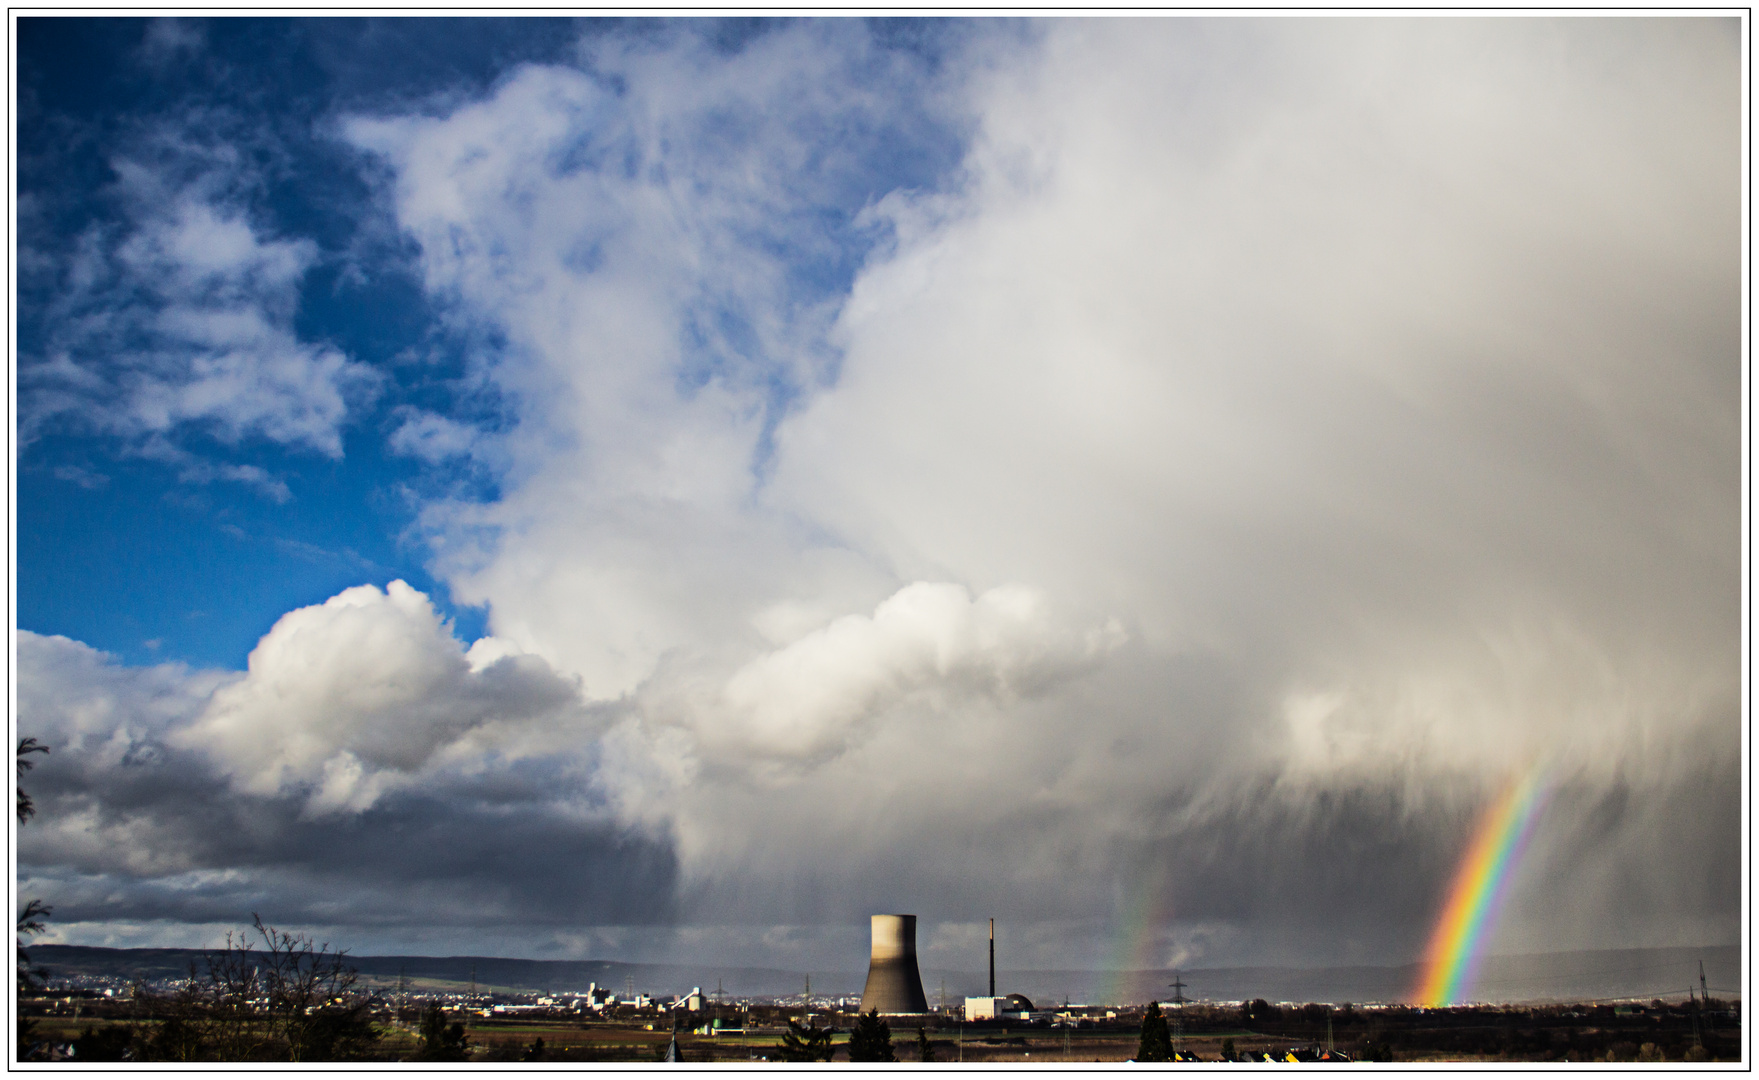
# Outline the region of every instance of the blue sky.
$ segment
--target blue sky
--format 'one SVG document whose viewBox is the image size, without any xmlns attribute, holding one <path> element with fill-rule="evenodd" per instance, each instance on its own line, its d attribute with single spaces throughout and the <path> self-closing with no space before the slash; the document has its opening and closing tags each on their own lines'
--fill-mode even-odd
<svg viewBox="0 0 1759 1080">
<path fill-rule="evenodd" d="M 284 156 L 282 176 L 251 178 L 237 208 L 269 235 L 308 236 L 323 253 L 298 286 L 293 330 L 304 341 L 329 342 L 381 370 L 431 337 L 433 318 L 396 251 L 380 252 L 370 275 L 343 280 L 369 195 L 338 146 L 312 129 L 328 111 L 388 93 L 429 94 L 446 86 L 429 63 L 409 64 L 387 84 L 385 66 L 345 54 L 350 42 L 319 26 L 250 19 L 209 21 L 174 32 L 152 20 L 26 19 L 19 26 L 21 244 L 27 251 L 67 252 L 99 223 L 127 231 L 133 210 L 115 191 L 114 157 L 135 147 L 148 156 L 175 157 L 150 144 L 185 136 L 186 116 L 197 110 L 219 114 L 218 131 L 186 134 L 229 139 L 267 117 L 273 126 L 252 132 L 258 153 Z M 138 663 L 163 658 L 236 668 L 278 615 L 360 581 L 412 576 L 431 588 L 420 553 L 398 540 L 410 513 L 396 491 L 418 471 L 385 455 L 374 427 L 386 415 L 382 404 L 348 418 L 340 461 L 257 437 L 222 443 L 196 425 L 168 434 L 204 462 L 257 465 L 287 487 L 286 499 L 223 482 L 192 486 L 173 469 L 132 456 L 128 440 L 80 430 L 75 417 L 28 445 L 19 462 L 19 624 L 84 640 Z M 46 309 L 65 288 L 66 267 L 49 255 L 43 272 L 21 274 L 20 353 L 39 356 L 51 334 Z M 495 43 L 484 35 L 437 35 L 433 44 L 453 43 L 453 75 L 490 80 L 496 51 L 540 58 L 555 30 L 522 42 Z M 447 373 L 422 370 L 384 396 L 388 403 L 427 391 Z M 200 50 L 200 66 L 179 53 Z"/>
<path fill-rule="evenodd" d="M 499 19 L 195 20 L 32 18 L 20 22 L 21 394 L 27 441 L 19 461 L 19 625 L 84 641 L 137 664 L 168 659 L 235 668 L 279 615 L 355 584 L 404 578 L 433 596 L 469 640 L 482 632 L 483 612 L 451 604 L 444 584 L 427 573 L 427 551 L 409 531 L 419 498 L 438 489 L 494 497 L 492 471 L 447 470 L 387 452 L 384 436 L 402 408 L 498 416 L 493 393 L 467 383 L 472 357 L 500 347 L 492 329 L 450 322 L 422 291 L 414 254 L 371 191 L 368 163 L 333 130 L 340 117 L 399 108 L 431 109 L 490 88 L 516 66 L 568 57 L 583 36 L 699 36 L 724 49 L 774 28 L 761 22 L 683 28 L 658 22 Z M 115 245 L 141 229 L 140 195 L 120 189 L 115 165 L 123 159 L 184 182 L 220 187 L 220 203 L 264 239 L 291 239 L 316 245 L 308 266 L 277 300 L 292 306 L 286 329 L 301 343 L 334 347 L 377 380 L 333 425 L 338 454 L 260 430 L 225 431 L 209 417 L 124 433 L 72 410 L 38 422 L 30 370 L 54 349 L 74 252 L 82 242 Z M 956 163 L 956 131 L 932 127 L 851 134 L 801 212 L 821 225 L 814 251 L 791 253 L 792 286 L 813 297 L 843 289 L 874 238 L 851 221 L 867 201 L 894 188 L 931 186 Z M 884 30 L 886 41 L 927 65 L 947 35 L 914 32 L 903 22 Z M 98 312 L 129 303 L 134 283 L 123 280 L 83 305 Z M 708 310 L 699 315 L 740 348 L 739 312 Z M 700 382 L 722 359 L 703 346 L 679 377 Z M 198 479 L 228 466 L 263 470 L 261 483 Z M 61 346 L 86 363 L 113 342 L 90 337 Z M 154 437 L 176 450 L 175 465 L 142 448 Z M 776 409 L 785 408 L 793 389 L 777 381 Z"/>
<path fill-rule="evenodd" d="M 1555 786 L 1492 943 L 1498 951 L 1730 942 L 1739 931 L 1740 217 L 1740 22 L 1733 19 L 17 19 L 16 728 L 56 747 L 30 778 L 43 812 L 19 834 L 19 891 L 54 902 L 56 941 L 199 945 L 255 911 L 364 951 L 478 952 L 857 967 L 871 911 L 916 911 L 931 964 L 979 953 L 987 917 L 1007 920 L 1023 966 L 1094 968 L 1123 953 L 1181 964 L 1409 961 L 1420 949 L 1477 811 L 1538 762 Z"/>
</svg>

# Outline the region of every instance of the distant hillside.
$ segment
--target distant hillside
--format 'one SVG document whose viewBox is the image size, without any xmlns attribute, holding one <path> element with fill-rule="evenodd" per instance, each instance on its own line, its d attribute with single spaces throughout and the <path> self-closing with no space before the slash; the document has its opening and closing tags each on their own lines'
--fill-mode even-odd
<svg viewBox="0 0 1759 1080">
<path fill-rule="evenodd" d="M 76 976 L 98 976 L 148 981 L 166 978 L 178 978 L 187 975 L 191 961 L 199 963 L 204 953 L 198 950 L 176 949 L 123 949 L 47 944 L 36 944 L 28 948 L 32 963 L 50 968 L 51 977 Z"/>
<path fill-rule="evenodd" d="M 1702 960 L 1710 988 L 1717 997 L 1738 998 L 1742 984 L 1741 954 L 1737 945 L 1696 948 L 1594 950 L 1485 958 L 1470 996 L 1476 1000 L 1509 1003 L 1683 996 L 1698 985 L 1698 963 Z M 1261 998 L 1274 1002 L 1394 1002 L 1405 1000 L 1418 981 L 1419 967 L 1415 965 L 1308 968 L 1189 968 L 1178 971 L 1186 995 L 1194 1000 L 1237 1001 Z M 998 991 L 1023 993 L 1034 999 L 1104 1002 L 1141 1002 L 1153 997 L 1170 999 L 1174 969 L 1112 973 L 1081 971 L 1020 971 L 998 979 Z M 955 982 L 948 976 L 949 994 Z"/>
<path fill-rule="evenodd" d="M 532 992 L 581 991 L 594 982 L 621 993 L 627 987 L 657 995 L 682 994 L 697 985 L 712 994 L 718 982 L 728 996 L 783 996 L 801 993 L 808 973 L 768 968 L 459 956 L 350 956 L 368 986 L 389 987 L 404 977 L 418 992 L 466 988 L 473 978 L 483 991 Z M 1741 955 L 1736 945 L 1698 948 L 1600 950 L 1486 958 L 1473 997 L 1489 1001 L 1524 1002 L 1679 996 L 1697 985 L 1698 963 L 1702 960 L 1712 992 L 1721 997 L 1740 997 Z M 1272 1001 L 1389 1002 L 1403 1000 L 1418 978 L 1416 965 L 1309 968 L 1188 968 L 1178 972 L 1193 1000 L 1234 1001 L 1262 998 Z M 1170 997 L 1173 969 L 1118 972 L 999 970 L 998 991 L 1022 993 L 1038 1002 L 1134 1003 Z M 121 949 L 45 944 L 31 948 L 32 960 L 49 968 L 53 976 L 85 975 L 147 980 L 181 976 L 204 955 L 197 949 Z M 983 971 L 923 969 L 923 984 L 930 1002 L 939 1005 L 943 985 L 949 1003 L 984 992 L 988 978 Z M 866 971 L 811 972 L 814 995 L 859 995 Z"/>
<path fill-rule="evenodd" d="M 348 956 L 368 986 L 393 985 L 403 977 L 418 991 L 467 987 L 473 978 L 480 990 L 511 992 L 583 991 L 592 982 L 621 992 L 632 982 L 638 993 L 680 994 L 697 985 L 712 993 L 718 981 L 728 995 L 775 996 L 800 993 L 807 974 L 776 969 L 628 963 L 612 961 L 537 960 L 476 956 Z M 204 954 L 200 949 L 126 949 L 44 944 L 30 948 L 31 960 L 48 968 L 54 977 L 84 976 L 150 980 L 185 976 L 192 961 L 200 967 Z M 815 979 L 814 994 L 859 993 L 862 984 L 842 978 Z"/>
</svg>

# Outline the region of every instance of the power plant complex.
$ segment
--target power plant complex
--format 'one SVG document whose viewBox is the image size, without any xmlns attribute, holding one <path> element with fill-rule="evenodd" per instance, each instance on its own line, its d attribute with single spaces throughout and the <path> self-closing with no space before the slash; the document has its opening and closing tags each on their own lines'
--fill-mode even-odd
<svg viewBox="0 0 1759 1080">
<path fill-rule="evenodd" d="M 905 914 L 871 915 L 871 943 L 870 966 L 860 1006 L 862 1012 L 876 1011 L 883 1015 L 922 1015 L 930 1011 L 921 980 L 916 949 L 916 916 Z M 1029 1016 L 1034 1007 L 1030 1000 L 1019 994 L 996 996 L 994 919 L 989 920 L 989 950 L 988 995 L 984 997 L 966 997 L 964 1006 L 966 1019 L 997 1019 L 1007 1016 Z"/>
</svg>

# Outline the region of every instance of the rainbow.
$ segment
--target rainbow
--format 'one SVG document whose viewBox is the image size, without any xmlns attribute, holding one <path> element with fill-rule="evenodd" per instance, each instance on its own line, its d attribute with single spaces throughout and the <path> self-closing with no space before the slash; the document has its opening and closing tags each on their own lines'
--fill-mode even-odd
<svg viewBox="0 0 1759 1080">
<path fill-rule="evenodd" d="M 1548 795 L 1542 769 L 1536 766 L 1514 781 L 1487 810 L 1460 865 L 1426 952 L 1420 983 L 1414 995 L 1420 1005 L 1439 1007 L 1458 1002 L 1476 977 L 1481 952 L 1503 902 L 1511 870 L 1518 864 Z"/>
</svg>

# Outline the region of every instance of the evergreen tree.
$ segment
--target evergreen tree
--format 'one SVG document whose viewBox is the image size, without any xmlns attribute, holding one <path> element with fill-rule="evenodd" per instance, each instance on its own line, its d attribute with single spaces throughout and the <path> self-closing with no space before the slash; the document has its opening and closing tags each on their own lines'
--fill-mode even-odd
<svg viewBox="0 0 1759 1080">
<path fill-rule="evenodd" d="M 1138 1050 L 1134 1060 L 1145 1062 L 1171 1061 L 1173 1057 L 1170 1033 L 1167 1023 L 1158 1006 L 1158 1002 L 1151 1002 L 1143 1019 Z"/>
<path fill-rule="evenodd" d="M 48 973 L 45 968 L 33 967 L 25 948 L 25 938 L 44 932 L 45 926 L 43 919 L 51 915 L 51 908 L 38 899 L 30 899 L 17 918 L 16 958 L 17 989 L 20 994 L 38 991 Z M 16 759 L 16 778 L 20 778 L 34 766 L 28 755 L 36 753 L 49 754 L 49 747 L 41 744 L 32 736 L 18 740 Z M 36 813 L 33 801 L 20 784 L 16 789 L 18 825 L 22 825 Z M 33 1024 L 27 1020 L 20 1023 L 20 1039 L 22 1043 Z"/>
<path fill-rule="evenodd" d="M 20 738 L 17 745 L 16 762 L 16 771 L 19 778 L 32 768 L 34 763 L 28 759 L 27 755 L 35 753 L 50 753 L 49 747 L 41 744 L 33 737 Z M 18 823 L 22 825 L 35 814 L 34 802 L 21 786 L 16 789 L 17 815 Z"/>
<path fill-rule="evenodd" d="M 469 1044 L 462 1023 L 455 1022 L 448 1026 L 438 1003 L 429 1005 L 422 1018 L 421 1025 L 422 1049 L 419 1055 L 419 1060 L 436 1061 L 464 1061 Z"/>
<path fill-rule="evenodd" d="M 878 1017 L 877 1009 L 861 1015 L 848 1043 L 850 1062 L 893 1062 L 897 1061 L 892 1045 L 889 1025 Z"/>
<path fill-rule="evenodd" d="M 926 1028 L 919 1028 L 917 1032 L 917 1046 L 920 1062 L 935 1062 L 935 1058 L 933 1048 L 926 1034 Z"/>
<path fill-rule="evenodd" d="M 832 1044 L 833 1030 L 817 1028 L 816 1021 L 809 1021 L 809 1026 L 804 1028 L 790 1018 L 788 1025 L 789 1030 L 784 1034 L 778 1048 L 778 1055 L 782 1061 L 803 1062 L 830 1061 L 834 1052 Z"/>
<path fill-rule="evenodd" d="M 16 958 L 17 986 L 19 994 L 32 993 L 42 989 L 42 981 L 49 974 L 45 968 L 33 967 L 25 947 L 25 938 L 43 932 L 46 928 L 43 919 L 51 914 L 51 909 L 38 899 L 29 900 L 17 919 Z"/>
</svg>

